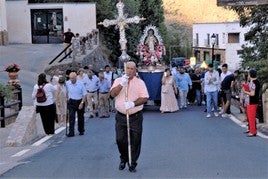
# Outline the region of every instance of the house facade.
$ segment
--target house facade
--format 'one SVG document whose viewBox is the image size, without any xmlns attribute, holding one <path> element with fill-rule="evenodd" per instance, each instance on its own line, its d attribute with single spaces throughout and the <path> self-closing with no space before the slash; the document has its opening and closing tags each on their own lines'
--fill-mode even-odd
<svg viewBox="0 0 268 179">
<path fill-rule="evenodd" d="M 225 63 L 229 64 L 229 69 L 232 71 L 239 68 L 241 63 L 241 59 L 240 56 L 242 48 L 241 46 L 245 43 L 245 39 L 244 35 L 250 28 L 244 28 L 240 27 L 239 20 L 234 22 L 212 23 L 197 23 L 193 24 L 193 53 L 197 60 L 201 62 L 205 61 L 209 64 L 212 60 L 212 40 L 211 38 L 213 34 L 215 35 L 214 52 L 214 62 L 218 65 Z"/>
<path fill-rule="evenodd" d="M 2 24 L 0 24 L 0 29 L 3 35 L 3 31 L 7 34 L 8 43 L 62 43 L 62 34 L 70 27 L 73 33 L 79 33 L 82 37 L 96 28 L 96 3 L 76 3 L 72 2 L 68 3 L 36 3 L 32 1 L 22 0 L 0 0 L 1 13 L 0 17 Z M 2 8 L 6 11 L 2 13 Z"/>
</svg>

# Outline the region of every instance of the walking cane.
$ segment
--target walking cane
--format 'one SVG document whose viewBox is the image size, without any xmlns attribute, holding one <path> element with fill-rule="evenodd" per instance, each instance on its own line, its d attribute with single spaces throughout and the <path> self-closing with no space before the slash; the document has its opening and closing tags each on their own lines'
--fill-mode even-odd
<svg viewBox="0 0 268 179">
<path fill-rule="evenodd" d="M 132 158 L 131 151 L 131 147 L 130 132 L 130 125 L 129 116 L 129 112 L 130 111 L 126 110 L 126 115 L 127 125 L 127 129 L 128 145 L 128 156 L 129 160 L 128 163 L 130 167 L 131 165 Z M 125 96 L 125 100 L 127 103 L 128 99 L 128 85 L 126 87 Z"/>
<path fill-rule="evenodd" d="M 66 137 L 68 134 L 67 133 L 69 132 L 67 131 L 68 129 L 67 130 L 68 126 L 67 126 L 69 119 L 69 115 L 68 104 L 67 104 L 66 117 L 65 124 L 66 122 L 66 128 L 65 133 L 66 131 Z"/>
</svg>

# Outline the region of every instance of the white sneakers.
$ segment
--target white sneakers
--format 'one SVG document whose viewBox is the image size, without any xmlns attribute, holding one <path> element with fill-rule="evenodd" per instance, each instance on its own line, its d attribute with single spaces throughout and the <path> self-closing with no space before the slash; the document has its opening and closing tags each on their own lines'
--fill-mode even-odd
<svg viewBox="0 0 268 179">
<path fill-rule="evenodd" d="M 225 113 L 223 113 L 222 116 L 224 118 L 229 116 Z"/>
<path fill-rule="evenodd" d="M 218 117 L 219 115 L 216 111 L 214 114 L 215 117 Z M 210 118 L 211 116 L 211 114 L 207 114 L 207 116 L 205 117 Z"/>
</svg>

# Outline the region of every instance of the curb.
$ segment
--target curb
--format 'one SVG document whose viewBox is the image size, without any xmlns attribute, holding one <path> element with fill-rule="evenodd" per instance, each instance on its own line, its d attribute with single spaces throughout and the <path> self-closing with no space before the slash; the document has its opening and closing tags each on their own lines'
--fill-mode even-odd
<svg viewBox="0 0 268 179">
<path fill-rule="evenodd" d="M 265 127 L 261 127 L 258 125 L 257 129 L 258 127 L 257 136 L 258 136 L 265 139 L 268 139 L 268 131 L 266 131 L 267 129 L 265 131 Z M 237 117 L 233 114 L 231 114 L 229 118 L 234 122 L 240 126 L 240 127 L 247 128 L 247 124 L 238 119 L 238 117 Z M 264 124 L 263 126 L 265 126 Z"/>
</svg>

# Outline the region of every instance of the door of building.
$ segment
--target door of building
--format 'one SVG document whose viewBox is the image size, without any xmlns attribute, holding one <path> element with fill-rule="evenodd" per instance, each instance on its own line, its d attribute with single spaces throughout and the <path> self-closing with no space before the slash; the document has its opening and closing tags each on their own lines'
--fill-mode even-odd
<svg viewBox="0 0 268 179">
<path fill-rule="evenodd" d="M 55 43 L 62 43 L 63 23 L 63 16 L 62 9 L 31 9 L 31 23 L 32 39 L 32 43 L 36 44 Z"/>
</svg>

